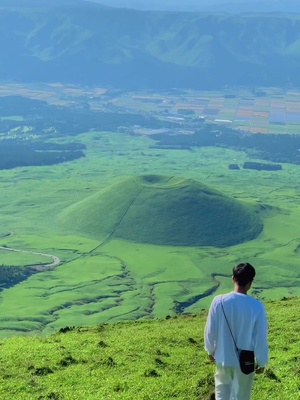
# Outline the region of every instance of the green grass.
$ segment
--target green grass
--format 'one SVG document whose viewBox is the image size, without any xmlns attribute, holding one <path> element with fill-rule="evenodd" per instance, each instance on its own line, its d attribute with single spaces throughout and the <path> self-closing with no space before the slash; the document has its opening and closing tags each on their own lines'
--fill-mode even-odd
<svg viewBox="0 0 300 400">
<path fill-rule="evenodd" d="M 59 332 L 43 338 L 33 337 L 20 337 L 2 340 L 0 358 L 1 364 L 0 397 L 21 400 L 56 399 L 83 400 L 106 399 L 115 400 L 121 399 L 154 400 L 168 400 L 172 398 L 178 398 L 182 400 L 209 400 L 214 388 L 213 378 L 214 366 L 210 363 L 204 350 L 203 335 L 206 312 L 200 312 L 193 316 L 183 316 L 167 319 L 159 319 L 152 321 L 128 322 L 100 325 L 93 327 L 66 328 L 65 333 Z M 258 400 L 271 398 L 275 400 L 295 400 L 299 394 L 298 361 L 300 331 L 298 320 L 298 312 L 300 305 L 300 297 L 266 303 L 269 328 L 270 359 L 264 375 L 256 376 L 253 391 L 253 400 Z"/>
<path fill-rule="evenodd" d="M 0 249 L 0 257 L 1 263 L 2 265 L 15 266 L 29 266 L 41 264 L 50 264 L 52 263 L 52 259 L 48 257 L 43 256 L 29 253 L 25 252 L 18 252 Z"/>
</svg>

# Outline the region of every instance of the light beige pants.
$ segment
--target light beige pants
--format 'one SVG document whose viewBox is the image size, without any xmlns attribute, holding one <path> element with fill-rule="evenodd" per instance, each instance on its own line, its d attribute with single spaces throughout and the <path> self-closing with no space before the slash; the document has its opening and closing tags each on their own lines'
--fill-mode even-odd
<svg viewBox="0 0 300 400">
<path fill-rule="evenodd" d="M 218 364 L 216 365 L 215 380 L 215 400 L 250 400 L 252 387 L 254 378 L 254 373 L 247 375 L 242 373 L 239 367 L 225 367 Z"/>
</svg>

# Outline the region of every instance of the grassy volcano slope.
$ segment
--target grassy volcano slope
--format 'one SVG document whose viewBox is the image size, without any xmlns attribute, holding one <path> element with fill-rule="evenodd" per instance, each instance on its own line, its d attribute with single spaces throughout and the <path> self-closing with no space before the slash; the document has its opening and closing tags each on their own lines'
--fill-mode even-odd
<svg viewBox="0 0 300 400">
<path fill-rule="evenodd" d="M 58 222 L 66 231 L 73 231 L 99 239 L 103 240 L 110 236 L 115 228 L 117 221 L 121 220 L 124 214 L 141 189 L 138 186 L 133 179 L 129 179 L 111 186 L 65 209 L 58 217 Z"/>
<path fill-rule="evenodd" d="M 17 400 L 50 399 L 87 400 L 103 399 L 108 400 L 168 400 L 172 399 L 189 400 L 207 400 L 212 399 L 214 366 L 209 360 L 204 350 L 203 335 L 206 313 L 201 313 L 194 317 L 181 317 L 162 320 L 122 323 L 103 325 L 93 328 L 64 329 L 59 333 L 44 338 L 32 337 L 18 337 L 1 341 L 1 373 L 0 398 Z M 256 375 L 251 400 L 292 400 L 299 399 L 299 343 L 300 337 L 299 316 L 300 298 L 266 303 L 269 327 L 270 360 L 264 375 Z"/>
<path fill-rule="evenodd" d="M 87 199 L 66 209 L 60 216 L 61 223 L 68 227 L 97 238 L 104 238 L 115 237 L 136 242 L 160 245 L 185 246 L 210 246 L 225 247 L 253 239 L 261 232 L 263 225 L 255 206 L 243 204 L 203 185 L 196 181 L 156 175 L 148 175 L 140 177 L 126 179 Z"/>
</svg>

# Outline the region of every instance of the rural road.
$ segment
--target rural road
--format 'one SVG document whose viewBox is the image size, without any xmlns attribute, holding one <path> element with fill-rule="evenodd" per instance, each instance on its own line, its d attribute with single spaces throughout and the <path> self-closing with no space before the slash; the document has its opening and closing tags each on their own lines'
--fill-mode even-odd
<svg viewBox="0 0 300 400">
<path fill-rule="evenodd" d="M 10 251 L 14 252 L 23 253 L 27 253 L 40 256 L 47 257 L 52 259 L 52 263 L 46 264 L 37 264 L 26 266 L 29 268 L 34 269 L 38 271 L 41 271 L 45 269 L 57 267 L 60 263 L 60 259 L 56 256 L 44 253 L 31 251 L 21 250 L 11 248 L 2 246 L 0 246 L 0 250 Z"/>
</svg>

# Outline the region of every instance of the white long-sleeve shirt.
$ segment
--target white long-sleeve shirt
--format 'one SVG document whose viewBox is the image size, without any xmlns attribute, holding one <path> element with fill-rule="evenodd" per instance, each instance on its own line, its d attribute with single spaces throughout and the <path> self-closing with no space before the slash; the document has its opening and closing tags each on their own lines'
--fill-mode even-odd
<svg viewBox="0 0 300 400">
<path fill-rule="evenodd" d="M 234 343 L 223 312 L 221 301 L 223 298 L 223 305 L 229 325 L 239 350 L 254 350 L 256 361 L 259 367 L 264 367 L 268 360 L 267 327 L 267 322 L 265 310 L 262 303 L 250 296 L 236 292 L 232 292 L 225 295 L 216 296 L 211 304 L 204 332 L 205 340 L 205 348 L 208 353 L 214 356 L 216 362 L 224 366 L 238 366 L 239 363 Z"/>
</svg>

